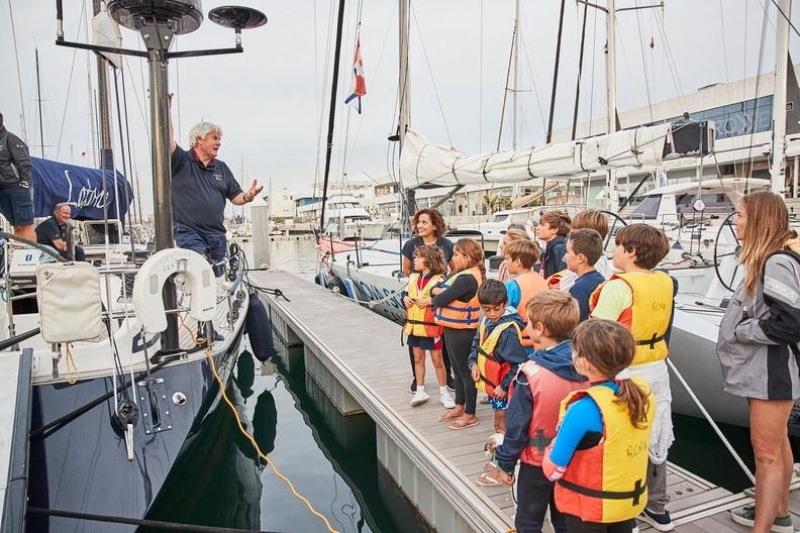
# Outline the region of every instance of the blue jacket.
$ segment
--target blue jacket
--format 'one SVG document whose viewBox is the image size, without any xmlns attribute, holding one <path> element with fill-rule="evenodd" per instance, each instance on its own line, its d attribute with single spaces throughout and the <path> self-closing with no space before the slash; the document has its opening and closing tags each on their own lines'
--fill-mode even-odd
<svg viewBox="0 0 800 533">
<path fill-rule="evenodd" d="M 566 268 L 566 264 L 564 260 L 564 256 L 566 252 L 567 238 L 560 235 L 547 243 L 542 258 L 542 274 L 545 279 L 553 274 Z"/>
<path fill-rule="evenodd" d="M 511 368 L 502 381 L 500 387 L 507 392 L 517 370 L 518 365 L 526 361 L 528 357 L 528 352 L 520 343 L 518 336 L 513 328 L 508 328 L 501 334 L 495 352 L 495 357 L 501 362 L 505 361 L 511 364 Z M 487 328 L 487 335 L 491 334 L 494 329 L 500 324 L 513 321 L 517 323 L 521 330 L 525 327 L 520 316 L 513 307 L 507 306 L 503 315 L 496 321 L 491 321 L 485 318 L 482 319 Z M 480 339 L 477 333 L 473 339 L 471 351 L 468 360 L 468 368 L 477 363 L 477 358 Z"/>
<path fill-rule="evenodd" d="M 533 401 L 525 374 L 520 372 L 516 377 L 516 383 L 506 415 L 506 429 L 503 444 L 495 450 L 495 460 L 500 468 L 507 472 L 513 472 L 515 466 L 529 439 L 528 430 L 533 411 Z M 572 381 L 584 382 L 585 378 L 576 372 L 572 363 L 572 344 L 570 340 L 566 340 L 553 347 L 539 351 L 534 351 L 528 358 L 564 379 Z"/>
</svg>

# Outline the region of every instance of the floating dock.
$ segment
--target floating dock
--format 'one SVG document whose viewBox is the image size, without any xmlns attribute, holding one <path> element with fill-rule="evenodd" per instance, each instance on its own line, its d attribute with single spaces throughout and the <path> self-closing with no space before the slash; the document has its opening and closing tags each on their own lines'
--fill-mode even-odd
<svg viewBox="0 0 800 533">
<path fill-rule="evenodd" d="M 492 430 L 492 412 L 488 405 L 478 405 L 479 426 L 454 432 L 437 420 L 443 409 L 439 403 L 432 368 L 426 374 L 431 400 L 417 408 L 409 405 L 410 368 L 407 348 L 400 345 L 400 327 L 366 308 L 311 282 L 285 272 L 250 273 L 257 285 L 281 290 L 289 300 L 266 296 L 274 334 L 285 346 L 303 345 L 303 355 L 307 378 L 313 381 L 342 415 L 366 413 L 376 424 L 378 460 L 404 494 L 431 526 L 440 532 L 506 532 L 513 529 L 514 501 L 512 491 L 505 487 L 480 487 L 474 481 L 487 460 L 482 446 Z M 670 463 L 668 476 L 669 508 L 677 531 L 726 533 L 749 531 L 729 520 L 728 511 L 753 501 L 746 495 L 732 493 Z M 278 353 L 287 369 L 300 362 L 291 360 L 286 349 Z M 800 515 L 800 495 L 792 493 L 792 514 Z M 645 524 L 639 523 L 642 532 L 650 528 Z"/>
</svg>

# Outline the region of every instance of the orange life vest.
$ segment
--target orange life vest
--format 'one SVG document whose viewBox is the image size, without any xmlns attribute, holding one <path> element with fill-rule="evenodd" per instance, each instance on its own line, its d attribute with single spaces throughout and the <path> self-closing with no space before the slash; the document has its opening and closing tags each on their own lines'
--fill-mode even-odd
<svg viewBox="0 0 800 533">
<path fill-rule="evenodd" d="M 548 285 L 544 278 L 536 272 L 530 271 L 519 275 L 513 280 L 517 282 L 520 289 L 520 299 L 517 310 L 526 325 L 528 321 L 527 310 L 527 303 L 534 295 L 547 289 Z"/>
<path fill-rule="evenodd" d="M 518 324 L 512 320 L 499 324 L 489 333 L 485 324 L 481 322 L 478 331 L 479 339 L 477 359 L 476 363 L 480 373 L 479 379 L 475 382 L 477 390 L 493 397 L 495 390 L 499 386 L 510 370 L 511 366 L 507 361 L 499 361 L 495 354 L 500 337 L 505 330 L 513 327 L 519 339 L 521 334 Z"/>
<path fill-rule="evenodd" d="M 570 403 L 589 395 L 595 402 L 600 410 L 604 426 L 602 439 L 599 444 L 589 448 L 575 451 L 563 477 L 556 482 L 554 492 L 557 508 L 563 513 L 574 515 L 586 522 L 607 523 L 618 522 L 634 518 L 639 515 L 647 504 L 647 479 L 648 453 L 651 428 L 655 413 L 655 399 L 645 382 L 634 378 L 639 386 L 648 392 L 649 399 L 646 420 L 643 428 L 637 428 L 631 423 L 628 410 L 622 405 L 615 403 L 616 397 L 614 391 L 604 385 L 594 385 L 585 390 L 573 392 L 561 404 L 561 419 Z"/>
<path fill-rule="evenodd" d="M 629 273 L 614 273 L 609 280 L 620 279 L 629 286 L 632 296 L 632 305 L 620 313 L 617 321 L 629 328 L 636 342 L 636 348 L 632 366 L 664 360 L 669 354 L 666 338 L 670 329 L 674 307 L 674 282 L 669 275 L 661 271 L 654 271 L 650 273 L 633 272 Z M 595 309 L 606 281 L 594 291 L 589 300 L 590 311 Z"/>
<path fill-rule="evenodd" d="M 432 306 L 427 306 L 423 308 L 414 305 L 406 309 L 406 319 L 404 327 L 404 334 L 420 337 L 434 338 L 442 335 L 442 327 L 434 322 L 434 311 Z M 431 289 L 444 277 L 438 274 L 430 277 L 424 286 L 420 290 L 419 286 L 421 274 L 415 272 L 410 275 L 407 290 L 409 299 L 423 299 L 430 298 Z"/>
<path fill-rule="evenodd" d="M 434 319 L 435 323 L 441 326 L 453 329 L 477 329 L 480 321 L 480 305 L 478 300 L 477 293 L 471 298 L 469 302 L 462 302 L 457 299 L 442 307 L 435 308 Z M 482 273 L 478 267 L 472 267 L 456 273 L 447 280 L 441 287 L 446 289 L 450 287 L 460 275 L 472 275 L 475 279 L 479 287 L 483 280 Z"/>
<path fill-rule="evenodd" d="M 532 361 L 529 361 L 520 366 L 520 371 L 524 373 L 527 379 L 531 395 L 533 407 L 532 417 L 528 429 L 528 445 L 523 449 L 520 459 L 523 463 L 536 466 L 541 466 L 545 450 L 555 436 L 561 402 L 574 391 L 586 389 L 590 384 L 586 381 L 579 382 L 567 380 Z"/>
</svg>

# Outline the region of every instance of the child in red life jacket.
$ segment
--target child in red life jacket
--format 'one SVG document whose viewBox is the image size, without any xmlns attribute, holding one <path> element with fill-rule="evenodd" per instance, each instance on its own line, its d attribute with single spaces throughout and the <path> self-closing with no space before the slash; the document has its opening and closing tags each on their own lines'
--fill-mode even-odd
<svg viewBox="0 0 800 533">
<path fill-rule="evenodd" d="M 648 382 L 656 401 L 656 417 L 649 450 L 650 464 L 648 479 L 649 501 L 640 518 L 659 531 L 671 531 L 674 527 L 666 507 L 669 500 L 667 493 L 667 453 L 674 440 L 671 412 L 671 388 L 666 359 L 669 355 L 668 338 L 674 307 L 674 296 L 677 291 L 676 281 L 663 271 L 653 270 L 669 251 L 669 241 L 663 231 L 650 225 L 638 223 L 626 226 L 615 235 L 614 266 L 621 271 L 614 273 L 608 281 L 600 285 L 590 297 L 590 312 L 592 318 L 616 321 L 629 329 L 635 341 L 634 358 L 622 377 L 638 377 Z"/>
<path fill-rule="evenodd" d="M 490 405 L 494 411 L 494 428 L 496 433 L 503 433 L 505 429 L 505 411 L 508 406 L 508 392 L 512 379 L 516 372 L 517 366 L 527 360 L 527 352 L 521 344 L 521 330 L 525 326 L 518 313 L 511 307 L 507 306 L 507 295 L 505 285 L 498 280 L 488 279 L 480 286 L 477 296 L 484 315 L 472 344 L 471 353 L 468 360 L 468 364 L 477 389 L 488 396 Z"/>
<path fill-rule="evenodd" d="M 447 266 L 444 256 L 440 248 L 434 245 L 423 245 L 415 248 L 413 265 L 414 269 L 410 276 L 403 300 L 406 310 L 406 320 L 403 331 L 407 337 L 407 344 L 412 348 L 414 359 L 416 389 L 410 401 L 411 406 L 419 406 L 428 400 L 429 396 L 425 391 L 425 352 L 430 351 L 431 357 L 440 391 L 440 401 L 446 409 L 452 409 L 455 405 L 447 387 L 447 374 L 443 360 L 441 336 L 443 328 L 435 323 L 433 307 L 423 304 L 430 301 L 431 291 L 439 282 L 443 281 Z"/>
<path fill-rule="evenodd" d="M 573 338 L 573 360 L 575 369 L 589 380 L 589 389 L 571 393 L 562 403 L 558 430 L 552 445 L 547 449 L 541 466 L 548 479 L 555 482 L 555 506 L 564 514 L 569 533 L 628 533 L 633 530 L 636 518 L 644 509 L 647 503 L 648 448 L 655 411 L 655 399 L 645 382 L 637 378 L 617 380 L 616 376 L 632 362 L 636 344 L 629 330 L 616 322 L 605 320 L 589 320 L 580 324 L 575 330 Z"/>
<path fill-rule="evenodd" d="M 566 527 L 563 517 L 553 504 L 553 484 L 545 478 L 541 465 L 545 450 L 555 435 L 560 403 L 570 392 L 587 388 L 588 382 L 575 371 L 572 362 L 572 344 L 569 338 L 578 322 L 579 314 L 577 303 L 564 291 L 551 290 L 534 295 L 528 304 L 529 317 L 528 334 L 542 347 L 530 355 L 528 361 L 521 365 L 511 392 L 511 398 L 506 420 L 507 429 L 502 443 L 495 451 L 493 462 L 486 464 L 486 472 L 478 478 L 478 483 L 483 485 L 512 484 L 514 471 L 518 458 L 521 462 L 517 486 L 518 502 L 515 518 L 516 530 L 522 532 L 541 532 L 546 511 L 549 505 L 553 527 L 557 533 L 565 533 Z"/>
</svg>

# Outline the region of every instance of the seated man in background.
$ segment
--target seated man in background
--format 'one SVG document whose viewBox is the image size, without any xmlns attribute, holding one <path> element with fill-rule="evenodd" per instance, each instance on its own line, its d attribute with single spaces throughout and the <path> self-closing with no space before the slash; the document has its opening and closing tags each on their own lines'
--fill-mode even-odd
<svg viewBox="0 0 800 533">
<path fill-rule="evenodd" d="M 59 203 L 54 207 L 52 216 L 39 224 L 35 229 L 36 237 L 37 242 L 54 248 L 59 251 L 61 256 L 65 259 L 69 261 L 75 260 L 80 261 L 85 261 L 85 254 L 83 249 L 76 244 L 73 257 L 67 243 L 67 235 L 69 230 L 67 224 L 71 217 L 71 208 L 69 204 L 65 203 Z"/>
</svg>

